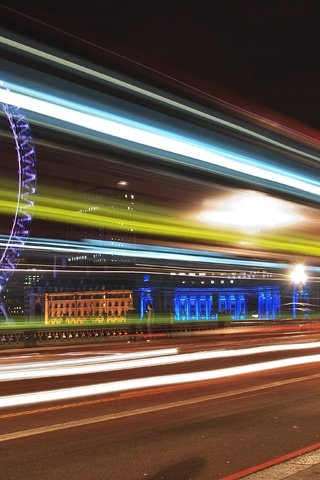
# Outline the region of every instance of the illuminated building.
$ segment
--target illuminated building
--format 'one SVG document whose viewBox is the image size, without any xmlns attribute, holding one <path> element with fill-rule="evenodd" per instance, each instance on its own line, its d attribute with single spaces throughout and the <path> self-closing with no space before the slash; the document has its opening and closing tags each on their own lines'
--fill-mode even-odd
<svg viewBox="0 0 320 480">
<path fill-rule="evenodd" d="M 255 318 L 262 319 L 275 319 L 279 317 L 281 313 L 281 302 L 280 287 L 277 285 L 259 285 L 255 286 L 249 286 L 205 288 L 183 288 L 179 287 L 166 291 L 165 300 L 166 305 L 159 306 L 159 293 L 155 288 L 145 287 L 139 289 L 139 307 L 141 319 L 146 315 L 148 304 L 155 305 L 155 311 L 159 308 L 169 314 L 173 320 L 178 321 L 216 320 L 222 315 L 228 315 L 229 320 L 242 320 L 254 315 Z"/>
<path fill-rule="evenodd" d="M 89 319 L 97 323 L 102 322 L 122 322 L 126 321 L 127 313 L 133 310 L 132 291 L 128 290 L 115 290 L 105 291 L 62 292 L 58 293 L 46 293 L 42 296 L 44 304 L 44 318 L 45 324 L 59 323 L 63 321 L 70 324 L 84 323 L 84 321 Z M 35 306 L 37 296 L 33 296 L 33 302 Z"/>
</svg>

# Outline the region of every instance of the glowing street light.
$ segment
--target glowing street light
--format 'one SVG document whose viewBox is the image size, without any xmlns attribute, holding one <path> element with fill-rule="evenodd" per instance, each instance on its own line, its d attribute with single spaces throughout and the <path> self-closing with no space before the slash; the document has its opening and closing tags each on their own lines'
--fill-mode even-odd
<svg viewBox="0 0 320 480">
<path fill-rule="evenodd" d="M 304 289 L 304 285 L 307 280 L 307 276 L 305 270 L 304 264 L 298 264 L 294 266 L 290 276 L 295 286 L 293 294 L 293 302 L 292 306 L 293 312 L 293 318 L 296 318 L 297 313 L 297 309 L 302 311 L 304 317 L 309 316 L 305 308 L 306 307 L 305 303 L 308 293 Z M 299 298 L 301 298 L 301 302 L 299 302 Z"/>
<path fill-rule="evenodd" d="M 295 265 L 290 275 L 292 282 L 302 288 L 305 283 L 307 280 L 307 276 L 305 270 L 305 268 L 303 264 L 299 264 Z"/>
</svg>

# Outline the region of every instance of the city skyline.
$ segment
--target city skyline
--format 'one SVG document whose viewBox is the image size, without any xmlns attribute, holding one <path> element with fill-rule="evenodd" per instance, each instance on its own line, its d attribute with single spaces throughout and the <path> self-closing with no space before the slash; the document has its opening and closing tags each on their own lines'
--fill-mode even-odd
<svg viewBox="0 0 320 480">
<path fill-rule="evenodd" d="M 1 100 L 21 106 L 29 121 L 36 153 L 37 183 L 31 233 L 17 271 L 56 269 L 58 256 L 83 259 L 83 268 L 88 268 L 88 258 L 105 258 L 99 274 L 111 267 L 115 256 L 110 251 L 111 245 L 132 269 L 144 264 L 145 269 L 165 267 L 164 274 L 178 266 L 188 271 L 219 271 L 219 262 L 224 262 L 227 275 L 233 268 L 267 270 L 285 279 L 294 263 L 305 263 L 316 282 L 319 270 L 318 223 L 319 186 L 318 175 L 319 144 L 315 130 L 306 124 L 299 129 L 295 119 L 287 117 L 286 109 L 262 115 L 264 107 L 270 108 L 272 103 L 253 107 L 253 95 L 240 99 L 245 79 L 249 90 L 254 76 L 243 78 L 238 64 L 239 90 L 220 95 L 223 75 L 227 80 L 231 66 L 220 64 L 221 83 L 216 87 L 214 71 L 211 76 L 199 57 L 198 65 L 190 56 L 190 66 L 199 65 L 197 81 L 189 81 L 196 71 L 188 70 L 186 60 L 176 61 L 180 38 L 171 56 L 163 43 L 163 56 L 157 57 L 159 36 L 144 50 L 138 40 L 116 51 L 114 41 L 123 29 L 120 25 L 102 35 L 102 23 L 91 13 L 84 22 L 82 7 L 70 19 L 67 8 L 65 18 L 55 12 L 50 19 L 53 6 L 43 9 L 17 2 L 15 7 L 0 6 L 4 13 L 1 46 L 4 73 Z M 17 188 L 16 160 L 13 142 L 4 116 L 1 120 L 3 159 L 2 196 L 10 205 L 3 203 L 2 224 L 3 246 L 15 208 L 14 193 Z M 123 213 L 116 219 L 111 192 L 126 192 L 134 196 L 134 207 L 126 219 Z M 116 222 L 133 233 L 135 240 L 109 245 Z M 226 52 L 231 50 L 221 27 L 211 33 L 219 45 L 226 43 Z M 253 32 L 262 21 L 259 7 L 252 10 L 251 21 L 256 20 Z M 154 64 L 137 61 L 147 55 L 148 48 L 154 48 Z M 90 191 L 104 193 L 99 196 L 100 206 L 87 197 Z M 200 33 L 191 53 L 205 47 Z M 138 26 L 134 22 L 122 38 L 123 44 Z M 267 99 L 273 91 L 274 83 L 266 82 Z M 194 29 L 203 20 L 203 11 L 195 21 Z M 169 75 L 172 67 L 181 73 L 173 78 Z M 186 25 L 190 24 L 190 10 L 185 10 Z M 299 9 L 296 5 L 290 15 L 296 18 Z M 248 41 L 249 30 L 239 43 Z M 208 91 L 203 89 L 206 82 L 212 82 Z M 171 34 L 175 16 L 169 21 Z M 272 51 L 272 43 L 262 51 Z M 244 54 L 244 70 L 249 58 Z M 272 19 L 277 13 L 269 11 Z"/>
</svg>

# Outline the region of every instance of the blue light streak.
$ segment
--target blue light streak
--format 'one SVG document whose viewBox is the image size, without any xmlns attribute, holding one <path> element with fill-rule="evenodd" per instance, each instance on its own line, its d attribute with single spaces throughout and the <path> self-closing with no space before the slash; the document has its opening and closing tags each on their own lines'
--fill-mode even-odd
<svg viewBox="0 0 320 480">
<path fill-rule="evenodd" d="M 164 105 L 210 122 L 211 124 L 220 125 L 226 128 L 249 136 L 258 140 L 277 147 L 313 160 L 319 161 L 319 157 L 270 137 L 239 124 L 217 116 L 199 106 L 189 105 L 185 102 L 170 95 L 153 91 L 149 88 L 139 86 L 128 80 L 120 79 L 102 70 L 100 66 L 98 71 L 96 66 L 81 65 L 78 61 L 64 58 L 60 55 L 55 55 L 31 46 L 30 46 L 0 35 L 0 43 L 6 47 L 22 52 L 26 55 L 40 59 L 46 63 L 51 63 L 56 67 L 75 72 L 79 75 L 94 79 L 109 85 L 118 89 L 124 90 L 136 96 L 155 101 Z M 289 129 L 291 134 L 295 134 L 299 133 Z M 304 136 L 309 141 L 314 141 L 314 139 Z"/>
<path fill-rule="evenodd" d="M 290 265 L 286 263 L 280 263 L 263 261 L 231 258 L 231 256 L 227 257 L 217 253 L 194 249 L 178 248 L 140 244 L 125 243 L 115 246 L 114 242 L 89 240 L 80 242 L 63 241 L 50 239 L 42 239 L 30 238 L 25 246 L 25 250 L 56 252 L 67 254 L 90 255 L 101 255 L 120 256 L 134 258 L 143 258 L 159 260 L 195 263 L 203 262 L 208 264 L 221 265 L 244 266 L 260 268 L 289 269 Z M 6 244 L 6 236 L 0 236 L 0 247 Z M 320 267 L 310 267 L 311 270 L 320 272 Z"/>
<path fill-rule="evenodd" d="M 159 152 L 169 153 L 178 156 L 173 162 L 179 163 L 188 166 L 206 167 L 215 172 L 221 169 L 267 181 L 272 184 L 283 185 L 296 192 L 300 191 L 316 197 L 319 202 L 320 192 L 320 182 L 310 178 L 301 178 L 294 173 L 275 168 L 271 165 L 255 165 L 252 158 L 225 150 L 218 149 L 213 145 L 205 144 L 189 137 L 173 134 L 168 129 L 167 131 L 132 121 L 122 117 L 117 118 L 113 115 L 99 110 L 94 111 L 82 104 L 75 104 L 71 107 L 69 102 L 61 98 L 57 100 L 52 97 L 43 100 L 45 96 L 44 92 L 33 91 L 32 96 L 19 93 L 21 86 L 10 84 L 11 91 L 0 87 L 0 101 L 17 106 L 41 115 L 109 136 L 113 139 L 118 139 L 118 146 L 122 146 L 121 141 L 127 142 L 126 148 L 136 144 L 152 148 Z"/>
</svg>

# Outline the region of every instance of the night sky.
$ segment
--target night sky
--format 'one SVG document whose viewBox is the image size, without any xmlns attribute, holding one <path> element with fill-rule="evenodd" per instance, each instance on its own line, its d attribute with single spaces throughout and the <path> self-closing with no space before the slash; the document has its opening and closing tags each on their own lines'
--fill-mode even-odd
<svg viewBox="0 0 320 480">
<path fill-rule="evenodd" d="M 192 88 L 225 100 L 299 128 L 314 129 L 313 136 L 319 137 L 320 120 L 319 109 L 320 100 L 319 27 L 320 9 L 318 0 L 238 1 L 133 1 L 91 1 L 87 4 L 75 2 L 13 1 L 0 4 L 2 27 L 55 43 L 84 57 L 93 54 L 95 59 L 108 66 L 108 62 L 117 62 L 133 69 L 141 64 L 140 73 L 172 81 L 177 86 L 187 84 Z"/>
</svg>

